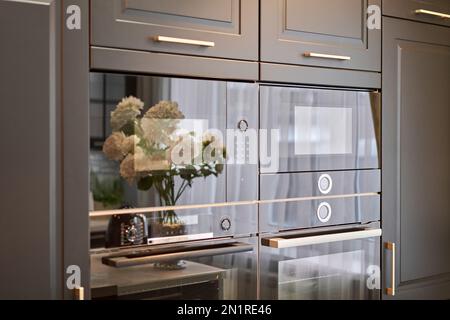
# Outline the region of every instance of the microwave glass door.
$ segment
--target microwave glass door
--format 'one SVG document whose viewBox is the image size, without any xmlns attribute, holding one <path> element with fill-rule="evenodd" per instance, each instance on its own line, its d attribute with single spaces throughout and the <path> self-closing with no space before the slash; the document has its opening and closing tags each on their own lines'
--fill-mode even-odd
<svg viewBox="0 0 450 320">
<path fill-rule="evenodd" d="M 226 131 L 226 108 L 227 82 L 127 75 L 91 73 L 90 128 L 91 147 L 90 160 L 91 190 L 94 210 L 118 208 L 125 206 L 137 208 L 176 204 L 203 204 L 226 201 L 225 181 L 227 177 L 220 165 L 190 180 L 184 179 L 171 168 L 172 154 L 170 148 L 177 146 L 175 139 L 183 139 L 186 146 L 191 142 L 192 148 L 186 148 L 178 154 L 177 162 L 188 167 L 187 161 L 193 159 L 200 151 L 196 144 L 211 130 Z M 132 105 L 133 101 L 120 107 L 121 100 L 131 96 L 140 99 L 143 104 L 142 109 L 133 114 L 137 107 Z M 129 141 L 132 145 L 129 152 L 123 150 Z M 137 136 L 135 143 L 132 139 L 124 140 L 123 137 Z M 154 173 L 154 179 L 146 179 L 148 173 Z M 164 175 L 172 175 L 175 179 L 166 179 Z M 127 158 L 132 159 L 133 150 L 135 161 L 128 162 Z M 172 195 L 171 183 L 176 184 Z M 186 179 L 191 171 L 186 170 Z M 185 186 L 192 181 L 192 187 Z M 140 123 L 135 123 L 136 119 L 140 119 Z M 116 139 L 111 137 L 116 133 Z"/>
<path fill-rule="evenodd" d="M 135 244 L 142 245 L 149 239 L 149 244 L 194 240 L 235 235 L 247 235 L 256 233 L 256 206 L 219 206 L 227 202 L 252 201 L 257 199 L 257 162 L 231 162 L 232 156 L 245 158 L 248 151 L 242 142 L 227 145 L 227 134 L 229 129 L 233 129 L 235 141 L 242 141 L 238 125 L 245 126 L 245 130 L 256 129 L 258 118 L 258 92 L 256 84 L 180 78 L 100 73 L 90 73 L 90 199 L 92 248 L 118 246 Z M 124 209 L 131 210 L 128 217 L 113 217 L 102 212 L 114 212 Z M 135 216 L 132 209 L 146 209 L 146 220 Z M 143 236 L 144 224 L 148 225 L 147 237 Z M 107 231 L 112 241 L 104 238 Z M 199 206 L 186 208 L 182 206 Z"/>
<path fill-rule="evenodd" d="M 260 151 L 268 154 L 261 154 L 261 159 L 268 159 L 261 162 L 261 172 L 265 173 L 364 169 L 374 169 L 379 167 L 380 115 L 379 94 L 375 92 L 336 90 L 291 87 L 261 86 L 261 111 L 260 128 L 266 132 L 260 142 Z"/>
<path fill-rule="evenodd" d="M 257 238 L 243 238 L 234 240 L 207 241 L 192 243 L 181 243 L 173 245 L 155 246 L 138 251 L 116 254 L 91 254 L 91 293 L 93 299 L 111 299 L 188 300 L 253 300 L 257 298 Z"/>
<path fill-rule="evenodd" d="M 261 247 L 261 299 L 299 300 L 371 300 L 380 298 L 380 235 L 372 236 L 374 231 L 370 231 L 367 238 L 363 233 L 360 238 L 349 240 L 320 243 L 308 245 L 308 237 L 299 238 L 302 243 L 297 245 L 295 243 L 298 239 L 292 236 L 285 238 L 279 235 L 271 239 L 263 239 Z M 294 243 L 278 248 L 273 248 L 273 240 L 281 242 L 285 241 Z M 325 235 L 311 236 L 312 244 Z M 338 240 L 340 235 L 336 234 Z"/>
</svg>

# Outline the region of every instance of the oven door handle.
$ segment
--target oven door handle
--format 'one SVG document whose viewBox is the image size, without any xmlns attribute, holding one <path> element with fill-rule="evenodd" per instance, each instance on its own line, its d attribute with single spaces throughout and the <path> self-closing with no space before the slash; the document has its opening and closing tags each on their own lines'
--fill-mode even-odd
<svg viewBox="0 0 450 320">
<path fill-rule="evenodd" d="M 379 237 L 383 234 L 381 229 L 368 229 L 366 230 L 355 231 L 347 232 L 335 233 L 322 235 L 312 236 L 305 236 L 293 238 L 283 238 L 281 237 L 277 238 L 263 239 L 262 244 L 264 246 L 280 249 L 284 248 L 288 248 L 305 246 L 319 244 L 353 240 L 369 238 L 374 237 Z"/>
<path fill-rule="evenodd" d="M 182 251 L 167 252 L 159 254 L 151 254 L 151 252 L 147 255 L 140 256 L 126 255 L 128 254 L 121 255 L 107 256 L 102 258 L 102 263 L 114 267 L 127 267 L 160 262 L 175 261 L 185 259 L 196 258 L 208 256 L 231 254 L 253 251 L 255 246 L 247 243 L 237 242 L 231 242 L 218 246 L 213 244 L 211 245 L 202 245 L 189 247 Z"/>
</svg>

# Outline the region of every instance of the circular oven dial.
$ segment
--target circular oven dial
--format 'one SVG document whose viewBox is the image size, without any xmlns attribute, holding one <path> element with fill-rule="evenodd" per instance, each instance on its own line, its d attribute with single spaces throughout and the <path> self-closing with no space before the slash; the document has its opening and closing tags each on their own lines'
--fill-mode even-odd
<svg viewBox="0 0 450 320">
<path fill-rule="evenodd" d="M 317 210 L 317 216 L 320 222 L 325 223 L 329 221 L 331 217 L 332 211 L 330 204 L 326 202 L 324 202 L 320 204 Z"/>
<path fill-rule="evenodd" d="M 318 187 L 321 193 L 324 194 L 328 194 L 331 192 L 333 185 L 333 181 L 330 175 L 326 174 L 322 174 L 324 175 L 321 175 L 318 181 Z"/>
<path fill-rule="evenodd" d="M 231 220 L 228 218 L 223 218 L 221 221 L 221 229 L 224 231 L 229 231 L 231 228 Z"/>
<path fill-rule="evenodd" d="M 238 129 L 242 132 L 246 132 L 248 130 L 249 126 L 248 122 L 245 120 L 240 120 L 238 123 Z"/>
</svg>

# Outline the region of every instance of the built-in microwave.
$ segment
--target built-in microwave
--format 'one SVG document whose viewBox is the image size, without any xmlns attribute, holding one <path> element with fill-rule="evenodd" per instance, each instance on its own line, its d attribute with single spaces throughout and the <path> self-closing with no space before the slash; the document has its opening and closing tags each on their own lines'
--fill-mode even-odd
<svg viewBox="0 0 450 320">
<path fill-rule="evenodd" d="M 352 89 L 332 89 L 288 86 L 262 85 L 260 89 L 260 131 L 273 139 L 260 139 L 261 173 L 273 173 L 373 169 L 380 169 L 380 152 L 381 118 L 380 93 L 373 91 L 364 91 Z M 266 157 L 272 161 L 263 162 Z"/>
<path fill-rule="evenodd" d="M 186 238 L 213 238 L 245 233 L 241 226 L 251 226 L 252 232 L 256 233 L 257 218 L 256 205 L 238 206 L 222 205 L 237 202 L 251 202 L 257 200 L 258 164 L 256 159 L 253 163 L 242 161 L 249 149 L 245 144 L 245 135 L 258 129 L 258 84 L 252 83 L 154 76 L 130 74 L 95 73 L 90 74 L 90 124 L 91 244 L 92 248 L 102 248 L 105 244 L 105 233 L 109 232 L 106 246 L 115 246 L 162 242 L 167 237 L 181 242 Z M 124 218 L 123 214 L 138 214 L 144 215 L 145 221 L 134 222 L 138 217 L 133 215 Z M 142 231 L 143 225 L 147 225 L 148 230 Z"/>
</svg>

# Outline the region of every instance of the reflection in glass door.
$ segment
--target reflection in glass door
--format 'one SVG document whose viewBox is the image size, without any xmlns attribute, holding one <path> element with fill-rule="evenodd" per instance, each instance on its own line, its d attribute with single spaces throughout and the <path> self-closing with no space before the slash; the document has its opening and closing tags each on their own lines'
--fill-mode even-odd
<svg viewBox="0 0 450 320">
<path fill-rule="evenodd" d="M 270 238 L 263 238 L 261 242 L 261 260 L 260 264 L 261 276 L 261 299 L 301 300 L 375 300 L 380 298 L 380 241 L 381 229 L 375 229 L 363 230 L 357 229 L 353 231 L 347 231 L 340 233 L 319 233 L 312 235 L 275 235 Z"/>
</svg>

